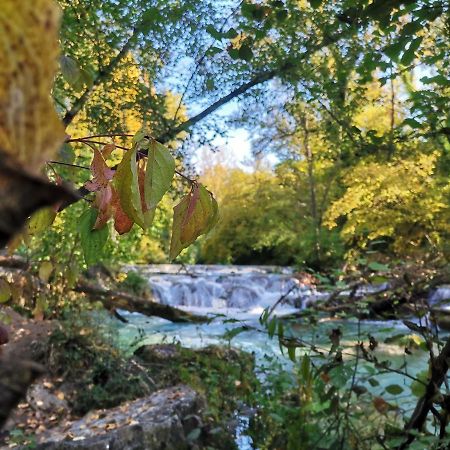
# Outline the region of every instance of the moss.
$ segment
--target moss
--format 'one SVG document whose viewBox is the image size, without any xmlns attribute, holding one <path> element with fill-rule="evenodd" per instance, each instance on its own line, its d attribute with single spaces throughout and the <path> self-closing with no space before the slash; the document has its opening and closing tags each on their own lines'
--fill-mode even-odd
<svg viewBox="0 0 450 450">
<path fill-rule="evenodd" d="M 204 395 L 208 402 L 208 413 L 216 420 L 223 419 L 224 414 L 232 415 L 240 402 L 251 403 L 252 394 L 257 387 L 258 383 L 254 373 L 254 359 L 251 354 L 231 348 L 216 346 L 210 346 L 199 350 L 185 348 L 175 344 L 163 344 L 142 347 L 136 351 L 142 365 L 146 367 L 150 376 L 157 384 L 159 388 L 170 386 L 179 383 L 187 384 Z"/>
<path fill-rule="evenodd" d="M 152 390 L 145 378 L 144 374 L 137 370 L 131 362 L 108 339 L 107 335 L 85 315 L 78 321 L 63 322 L 61 327 L 51 334 L 47 356 L 47 365 L 53 374 L 62 378 L 65 385 L 70 387 L 68 398 L 73 413 L 77 415 L 83 415 L 89 411 L 95 409 L 114 407 L 125 401 L 134 399 L 149 394 Z"/>
</svg>

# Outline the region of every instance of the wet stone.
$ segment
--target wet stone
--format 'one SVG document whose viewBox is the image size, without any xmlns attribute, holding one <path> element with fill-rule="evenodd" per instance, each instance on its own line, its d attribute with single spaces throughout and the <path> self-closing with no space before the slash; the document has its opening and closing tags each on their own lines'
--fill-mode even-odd
<svg viewBox="0 0 450 450">
<path fill-rule="evenodd" d="M 39 437 L 39 443 L 36 448 L 40 450 L 139 450 L 181 450 L 191 448 L 187 436 L 199 423 L 190 419 L 202 413 L 205 404 L 203 398 L 191 388 L 184 385 L 180 385 L 158 391 L 148 397 L 125 403 L 113 409 L 92 411 L 81 419 L 56 429 L 50 430 Z"/>
</svg>

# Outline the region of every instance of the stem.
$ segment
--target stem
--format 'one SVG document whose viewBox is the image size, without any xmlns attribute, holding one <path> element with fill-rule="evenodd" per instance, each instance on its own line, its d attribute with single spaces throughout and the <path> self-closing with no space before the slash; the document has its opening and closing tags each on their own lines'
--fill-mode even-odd
<svg viewBox="0 0 450 450">
<path fill-rule="evenodd" d="M 75 164 L 73 164 L 57 161 L 52 160 L 47 162 L 49 163 L 47 164 L 56 164 L 70 167 L 83 169 L 90 170 L 90 168 L 88 167 Z"/>
<path fill-rule="evenodd" d="M 75 142 L 81 140 L 93 138 L 104 137 L 118 137 L 116 136 L 123 137 L 133 137 L 133 135 L 132 134 L 122 133 L 107 133 L 103 134 L 99 134 L 82 137 L 83 138 L 70 139 L 67 141 L 65 142 Z"/>
<path fill-rule="evenodd" d="M 91 144 L 106 145 L 109 143 L 101 142 L 102 141 L 89 140 L 85 138 L 81 139 L 76 139 L 68 141 L 66 142 L 73 142 L 84 143 L 88 145 Z M 126 151 L 130 150 L 128 148 L 115 144 L 114 144 L 116 148 L 118 148 Z"/>
</svg>

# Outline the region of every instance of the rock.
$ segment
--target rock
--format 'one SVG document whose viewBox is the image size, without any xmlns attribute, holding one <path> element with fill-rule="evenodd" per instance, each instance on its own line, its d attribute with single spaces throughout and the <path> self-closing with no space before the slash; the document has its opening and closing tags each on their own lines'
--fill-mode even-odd
<svg viewBox="0 0 450 450">
<path fill-rule="evenodd" d="M 176 359 L 180 356 L 180 347 L 174 344 L 156 344 L 154 345 L 145 345 L 140 347 L 135 351 L 135 355 L 145 361 L 164 361 Z"/>
<path fill-rule="evenodd" d="M 205 405 L 204 399 L 192 389 L 184 385 L 179 385 L 174 387 L 158 391 L 148 397 L 125 403 L 113 409 L 93 411 L 80 420 L 70 423 L 63 427 L 50 430 L 39 436 L 37 449 L 42 450 L 160 450 L 180 450 L 192 448 L 188 438 L 200 424 L 191 418 L 201 415 Z"/>
<path fill-rule="evenodd" d="M 198 349 L 185 348 L 175 344 L 151 344 L 139 347 L 134 354 L 142 360 L 148 363 L 159 362 L 173 362 L 182 359 L 190 359 L 194 356 L 210 357 L 226 361 L 231 361 L 235 362 L 244 361 L 253 364 L 253 356 L 236 348 L 223 346 L 213 345 Z"/>
<path fill-rule="evenodd" d="M 62 394 L 59 396 L 53 392 L 42 383 L 42 381 L 40 381 L 32 385 L 28 390 L 26 397 L 27 401 L 34 410 L 39 411 L 39 410 L 51 413 L 66 413 L 69 411 L 69 407 Z"/>
</svg>

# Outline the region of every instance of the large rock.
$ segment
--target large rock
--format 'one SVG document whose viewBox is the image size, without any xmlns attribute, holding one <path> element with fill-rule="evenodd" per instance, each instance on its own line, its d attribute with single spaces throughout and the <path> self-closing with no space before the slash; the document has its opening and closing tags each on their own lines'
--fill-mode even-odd
<svg viewBox="0 0 450 450">
<path fill-rule="evenodd" d="M 184 385 L 179 385 L 174 387 L 158 391 L 148 397 L 123 404 L 118 407 L 107 410 L 100 410 L 89 413 L 85 417 L 62 428 L 51 430 L 37 438 L 40 443 L 36 448 L 42 450 L 161 450 L 180 450 L 192 448 L 189 438 L 199 433 L 193 430 L 201 427 L 200 419 L 191 420 L 200 416 L 205 404 L 203 398 L 191 388 Z"/>
</svg>

